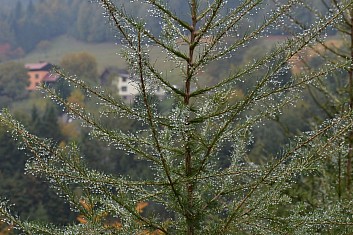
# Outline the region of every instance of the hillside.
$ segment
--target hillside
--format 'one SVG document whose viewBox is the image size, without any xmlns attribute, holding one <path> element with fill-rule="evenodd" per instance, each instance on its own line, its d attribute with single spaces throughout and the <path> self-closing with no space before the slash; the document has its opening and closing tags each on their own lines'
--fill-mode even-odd
<svg viewBox="0 0 353 235">
<path fill-rule="evenodd" d="M 48 46 L 44 49 L 36 49 L 26 55 L 23 58 L 16 60 L 22 63 L 31 63 L 41 61 L 46 61 L 50 62 L 54 64 L 59 64 L 64 55 L 71 53 L 83 52 L 87 52 L 91 54 L 96 58 L 99 72 L 102 72 L 106 67 L 113 66 L 123 69 L 127 66 L 123 58 L 118 54 L 122 51 L 122 46 L 118 44 L 114 44 L 113 42 L 99 43 L 93 43 L 83 42 L 67 36 L 61 36 L 50 41 L 46 41 Z M 155 61 L 156 65 L 164 72 L 171 70 L 174 63 L 170 61 L 166 61 L 159 48 L 155 46 L 149 46 L 151 61 Z M 176 85 L 178 83 L 177 79 L 178 75 L 172 72 L 170 78 L 175 81 Z"/>
<path fill-rule="evenodd" d="M 125 68 L 126 66 L 123 59 L 116 55 L 120 49 L 121 51 L 121 47 L 112 43 L 90 43 L 79 41 L 73 38 L 66 36 L 60 36 L 48 42 L 48 47 L 45 49 L 36 49 L 29 53 L 25 56 L 17 61 L 27 63 L 41 61 L 48 61 L 55 64 L 59 64 L 63 56 L 68 53 L 87 52 L 93 55 L 97 60 L 99 70 L 102 71 L 105 67 L 110 66 L 116 66 L 120 68 Z"/>
</svg>

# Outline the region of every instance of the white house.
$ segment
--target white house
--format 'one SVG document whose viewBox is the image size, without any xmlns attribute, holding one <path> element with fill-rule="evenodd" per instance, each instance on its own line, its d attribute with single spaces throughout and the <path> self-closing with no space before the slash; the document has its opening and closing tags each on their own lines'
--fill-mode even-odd
<svg viewBox="0 0 353 235">
<path fill-rule="evenodd" d="M 115 69 L 113 68 L 107 68 L 103 73 L 101 77 L 103 82 L 107 83 L 109 79 L 111 83 L 112 87 L 116 88 L 117 91 L 120 97 L 127 102 L 132 102 L 135 97 L 135 96 L 139 94 L 137 79 L 137 78 L 131 76 L 127 71 Z M 159 87 L 150 87 L 154 92 L 154 94 L 161 98 L 165 95 L 165 91 Z"/>
</svg>

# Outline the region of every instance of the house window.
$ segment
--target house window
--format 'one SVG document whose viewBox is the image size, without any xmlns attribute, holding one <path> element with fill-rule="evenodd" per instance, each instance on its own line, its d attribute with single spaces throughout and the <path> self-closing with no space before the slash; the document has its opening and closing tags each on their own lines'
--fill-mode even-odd
<svg viewBox="0 0 353 235">
<path fill-rule="evenodd" d="M 39 78 L 39 74 L 35 74 L 35 78 L 38 79 Z"/>
<path fill-rule="evenodd" d="M 126 82 L 127 80 L 127 78 L 126 77 L 122 77 L 122 82 Z"/>
<path fill-rule="evenodd" d="M 121 89 L 121 91 L 127 91 L 127 87 L 126 86 L 122 86 Z"/>
</svg>

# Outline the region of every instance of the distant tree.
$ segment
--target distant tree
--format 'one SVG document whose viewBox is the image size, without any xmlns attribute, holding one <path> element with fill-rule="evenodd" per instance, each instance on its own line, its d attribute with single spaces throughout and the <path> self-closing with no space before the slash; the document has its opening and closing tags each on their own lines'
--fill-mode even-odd
<svg viewBox="0 0 353 235">
<path fill-rule="evenodd" d="M 88 81 L 96 85 L 99 81 L 98 74 L 97 62 L 94 56 L 86 52 L 78 52 L 80 53 L 65 54 L 60 63 L 60 66 L 68 73 L 74 75 L 76 75 L 82 79 L 86 81 Z"/>
<path fill-rule="evenodd" d="M 40 116 L 37 106 L 34 105 L 32 108 L 31 113 L 31 117 L 29 118 L 31 118 L 30 122 L 32 127 L 31 132 L 33 132 L 37 134 L 35 131 L 36 131 L 36 129 L 40 123 Z"/>
<path fill-rule="evenodd" d="M 352 2 L 343 3 L 339 10 L 314 23 L 309 29 L 303 30 L 244 66 L 240 66 L 215 84 L 207 85 L 201 83 L 202 73 L 207 66 L 216 60 L 226 60 L 240 48 L 246 47 L 250 42 L 258 40 L 271 26 L 280 25 L 285 15 L 300 5 L 296 0 L 281 1 L 258 26 L 249 27 L 249 16 L 258 12 L 267 1 L 242 1 L 235 5 L 228 5 L 225 0 L 203 1 L 183 1 L 189 8 L 187 20 L 178 16 L 165 0 L 132 1 L 138 7 L 148 7 L 148 13 L 160 20 L 160 34 L 155 34 L 149 28 L 149 22 L 126 12 L 120 4 L 107 0 L 99 0 L 126 47 L 122 54 L 126 60 L 141 95 L 137 105 L 131 106 L 99 89 L 94 88 L 62 71 L 58 71 L 70 84 L 99 99 L 100 113 L 96 113 L 74 103 L 67 102 L 49 88 L 45 89 L 49 96 L 64 107 L 69 114 L 81 120 L 85 126 L 91 129 L 90 136 L 122 151 L 127 156 L 142 159 L 153 173 L 153 178 L 148 178 L 109 174 L 87 167 L 79 147 L 74 142 L 66 146 L 56 146 L 48 139 L 41 139 L 31 134 L 5 110 L 0 115 L 0 123 L 9 127 L 25 148 L 33 155 L 27 166 L 28 173 L 45 177 L 50 183 L 84 219 L 82 224 L 59 227 L 21 220 L 11 214 L 6 201 L 0 201 L 0 214 L 24 233 L 33 234 L 183 234 L 329 234 L 333 228 L 340 233 L 353 233 L 353 224 L 344 207 L 347 202 L 336 201 L 309 208 L 305 202 L 291 200 L 287 193 L 296 178 L 311 172 L 327 158 L 344 153 L 347 149 L 341 143 L 341 133 L 353 126 L 352 114 L 344 110 L 312 131 L 299 134 L 296 138 L 290 140 L 277 155 L 269 155 L 265 164 L 260 164 L 249 159 L 249 148 L 253 141 L 253 129 L 282 112 L 283 108 L 294 103 L 307 84 L 327 75 L 347 63 L 327 64 L 316 71 L 300 74 L 284 84 L 278 82 L 278 76 L 289 70 L 287 63 L 295 55 L 320 37 L 328 25 L 339 19 L 339 14 L 352 6 Z M 174 70 L 179 70 L 181 87 L 174 86 L 169 79 L 169 73 L 162 73 L 149 56 L 149 47 L 152 43 L 159 46 L 166 54 L 161 59 L 175 62 Z M 114 116 L 117 121 L 123 118 L 140 122 L 143 128 L 138 131 L 112 127 L 103 122 L 105 116 Z M 158 99 L 151 99 L 155 87 L 163 87 L 174 102 L 171 109 L 161 111 L 157 106 Z M 235 101 L 230 98 L 242 82 L 254 83 Z M 140 202 L 152 203 L 149 213 L 142 213 L 136 208 Z"/>
<path fill-rule="evenodd" d="M 37 7 L 36 11 L 38 12 L 37 23 L 41 22 L 43 26 L 41 27 L 42 33 L 42 40 L 49 39 L 62 35 L 67 33 L 68 27 L 72 24 L 69 13 L 69 7 L 67 1 L 57 0 L 51 0 L 43 2 L 41 1 L 37 2 Z"/>
<path fill-rule="evenodd" d="M 60 134 L 60 130 L 58 121 L 59 115 L 58 109 L 55 105 L 50 105 L 45 108 L 45 109 L 43 114 L 40 119 L 40 123 L 37 123 L 37 128 L 36 132 L 38 133 L 38 136 L 46 138 L 51 138 L 58 142 L 62 141 L 62 135 Z"/>
<path fill-rule="evenodd" d="M 29 175 L 24 174 L 24 168 L 28 157 L 24 156 L 17 147 L 16 143 L 12 140 L 10 135 L 5 128 L 1 127 L 0 132 L 0 193 L 9 198 L 11 197 L 16 209 L 20 216 L 40 219 L 44 221 L 51 221 L 55 223 L 59 223 L 68 222 L 68 218 L 70 214 L 68 207 L 58 202 L 53 191 L 49 189 L 48 185 L 42 182 L 41 180 Z M 32 127 L 31 122 L 28 123 Z"/>
<path fill-rule="evenodd" d="M 72 19 L 68 14 L 68 3 L 65 1 L 52 0 L 54 1 L 17 1 L 5 14 L 4 20 L 1 21 L 9 28 L 10 28 L 13 35 L 12 40 L 7 42 L 16 48 L 19 47 L 28 52 L 36 48 L 37 44 L 41 41 L 45 40 L 49 40 L 53 38 L 66 33 L 70 25 Z M 3 35 L 7 35 L 6 30 Z"/>
<path fill-rule="evenodd" d="M 20 16 L 16 19 L 16 26 L 15 28 L 16 40 L 21 47 L 27 52 L 35 48 L 36 44 L 40 41 L 40 34 L 41 36 L 40 30 L 35 24 L 36 9 L 35 8 L 34 4 L 31 0 L 26 8 L 25 13 Z"/>
<path fill-rule="evenodd" d="M 50 50 L 51 44 L 50 42 L 46 40 L 44 40 L 40 41 L 37 45 L 36 48 L 38 51 L 45 52 L 46 52 L 49 48 Z"/>
<path fill-rule="evenodd" d="M 8 107 L 12 101 L 20 100 L 28 96 L 28 92 L 26 89 L 28 82 L 28 78 L 27 71 L 24 67 L 24 65 L 20 63 L 11 62 L 8 62 L 0 64 L 0 107 Z"/>
<path fill-rule="evenodd" d="M 106 23 L 104 18 L 102 17 L 103 11 L 99 6 L 91 4 L 88 2 L 83 2 L 79 7 L 77 14 L 77 17 L 75 26 L 75 30 L 71 31 L 73 35 L 80 40 L 88 42 L 100 42 L 113 41 L 112 33 L 108 27 L 100 27 Z"/>
<path fill-rule="evenodd" d="M 10 25 L 3 21 L 1 22 L 0 23 L 0 30 L 2 33 L 0 35 L 0 43 L 8 43 L 14 41 L 15 37 L 13 30 L 10 26 Z"/>
</svg>

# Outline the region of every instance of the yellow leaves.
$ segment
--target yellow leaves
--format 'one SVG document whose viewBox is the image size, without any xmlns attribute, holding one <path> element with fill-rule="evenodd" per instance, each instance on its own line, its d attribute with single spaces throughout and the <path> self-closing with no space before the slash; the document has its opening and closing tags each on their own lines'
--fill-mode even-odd
<svg viewBox="0 0 353 235">
<path fill-rule="evenodd" d="M 77 123 L 71 122 L 59 122 L 59 126 L 61 134 L 67 138 L 71 140 L 75 140 L 79 138 L 80 137 L 80 133 L 79 129 L 77 125 Z"/>
<path fill-rule="evenodd" d="M 108 223 L 105 221 L 108 216 L 108 213 L 104 211 L 99 213 L 94 213 L 93 209 L 93 205 L 89 202 L 84 199 L 85 198 L 81 198 L 79 201 L 79 202 L 88 216 L 89 216 L 94 223 L 101 223 L 106 227 L 112 228 L 112 227 L 116 228 L 120 228 L 121 226 L 121 224 L 117 221 L 112 222 L 114 223 Z M 90 221 L 84 216 L 86 215 L 80 215 L 76 217 L 77 221 L 78 221 L 82 224 L 86 224 Z"/>
<path fill-rule="evenodd" d="M 92 210 L 92 205 L 89 204 L 85 199 L 81 198 L 79 201 L 79 203 L 83 206 L 85 210 L 91 212 Z"/>
<path fill-rule="evenodd" d="M 92 209 L 92 207 L 88 202 L 87 203 L 85 199 L 81 198 L 79 201 L 79 202 L 87 212 L 91 213 Z M 75 218 L 82 224 L 84 224 L 88 223 L 88 221 L 84 215 L 80 215 Z"/>
<path fill-rule="evenodd" d="M 113 221 L 108 221 L 107 218 L 109 216 L 107 212 L 102 212 L 96 215 L 93 215 L 93 205 L 91 204 L 83 198 L 82 197 L 79 201 L 79 202 L 88 215 L 92 216 L 91 220 L 97 223 L 102 223 L 103 226 L 108 229 L 115 229 L 119 230 L 122 229 L 123 224 L 118 220 L 117 219 Z M 160 230 L 157 229 L 153 231 L 143 230 L 137 235 L 161 235 L 166 234 Z M 135 210 L 140 214 L 142 213 L 144 208 L 148 206 L 148 202 L 138 202 L 136 205 Z M 90 222 L 89 221 L 84 215 L 80 215 L 76 217 L 77 221 L 82 224 L 86 224 Z"/>
<path fill-rule="evenodd" d="M 71 93 L 67 100 L 68 100 L 69 104 L 70 103 L 76 104 L 82 107 L 84 107 L 84 102 L 85 96 L 82 91 L 78 89 L 74 89 Z"/>
<path fill-rule="evenodd" d="M 113 228 L 118 229 L 118 230 L 122 228 L 122 224 L 118 221 L 113 221 L 115 222 L 105 224 L 104 227 L 109 228 Z"/>
<path fill-rule="evenodd" d="M 229 103 L 232 104 L 236 103 L 244 98 L 244 92 L 240 89 L 234 89 L 227 98 Z"/>
<path fill-rule="evenodd" d="M 13 227 L 9 225 L 8 225 L 5 223 L 0 221 L 0 235 L 8 235 L 13 234 L 12 229 L 13 231 Z"/>
<path fill-rule="evenodd" d="M 144 230 L 143 231 L 138 234 L 140 235 L 161 235 L 165 233 L 161 231 L 157 229 L 157 230 L 152 231 Z M 143 211 L 143 209 L 149 205 L 147 202 L 138 202 L 135 208 L 135 209 L 140 215 Z"/>
<path fill-rule="evenodd" d="M 79 52 L 81 53 L 76 53 L 68 54 L 64 55 L 60 63 L 61 67 L 68 73 L 77 75 L 80 79 L 88 81 L 97 82 L 98 72 L 97 63 L 96 58 L 92 55 L 88 53 L 84 52 Z"/>
<path fill-rule="evenodd" d="M 80 215 L 75 218 L 82 224 L 86 224 L 87 223 L 87 219 L 82 215 Z"/>
<path fill-rule="evenodd" d="M 165 234 L 165 233 L 159 230 L 156 230 L 151 232 L 149 231 L 143 231 L 138 235 L 161 235 Z"/>
<path fill-rule="evenodd" d="M 138 204 L 137 202 L 136 208 L 135 208 L 137 212 L 141 214 L 142 213 L 144 208 L 148 206 L 148 203 L 146 202 L 139 202 Z"/>
<path fill-rule="evenodd" d="M 100 223 L 107 217 L 108 213 L 106 212 L 101 212 L 97 214 L 93 213 L 93 205 L 84 199 L 82 197 L 79 201 L 79 202 L 87 213 L 91 218 L 91 220 L 95 222 L 96 223 Z M 79 215 L 76 219 L 81 223 L 84 224 L 88 223 L 88 222 L 87 218 L 83 215 Z"/>
</svg>

